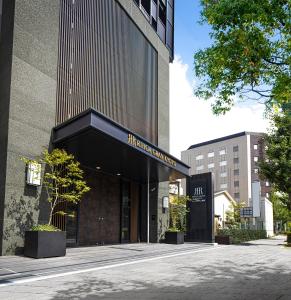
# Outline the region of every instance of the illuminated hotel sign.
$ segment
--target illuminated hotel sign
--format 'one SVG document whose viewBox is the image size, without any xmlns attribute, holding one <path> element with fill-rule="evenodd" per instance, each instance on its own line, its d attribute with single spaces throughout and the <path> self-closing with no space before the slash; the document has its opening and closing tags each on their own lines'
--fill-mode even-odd
<svg viewBox="0 0 291 300">
<path fill-rule="evenodd" d="M 137 148 L 139 148 L 145 151 L 159 159 L 167 163 L 172 166 L 176 167 L 176 161 L 172 159 L 166 155 L 162 153 L 148 145 L 143 142 L 137 138 L 133 135 L 132 134 L 128 134 L 128 144 L 129 144 Z"/>
</svg>

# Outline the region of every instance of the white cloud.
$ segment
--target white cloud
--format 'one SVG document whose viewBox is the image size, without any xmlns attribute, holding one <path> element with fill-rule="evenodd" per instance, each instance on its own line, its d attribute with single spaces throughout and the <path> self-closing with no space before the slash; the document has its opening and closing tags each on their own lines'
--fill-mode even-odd
<svg viewBox="0 0 291 300">
<path fill-rule="evenodd" d="M 180 57 L 176 57 L 174 61 L 170 66 L 170 153 L 180 159 L 181 151 L 186 150 L 190 145 L 216 138 L 244 131 L 265 132 L 268 126 L 268 120 L 263 119 L 264 105 L 256 103 L 250 103 L 250 105 L 236 106 L 229 112 L 225 115 L 221 116 L 216 116 L 212 114 L 210 103 L 206 101 L 200 100 L 193 95 L 193 86 L 187 77 L 188 65 L 183 63 Z"/>
</svg>

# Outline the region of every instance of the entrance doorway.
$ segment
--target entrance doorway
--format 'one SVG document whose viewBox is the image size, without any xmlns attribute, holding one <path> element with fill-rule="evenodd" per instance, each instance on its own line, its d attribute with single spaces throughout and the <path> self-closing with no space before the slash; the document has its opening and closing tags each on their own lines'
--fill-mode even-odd
<svg viewBox="0 0 291 300">
<path fill-rule="evenodd" d="M 122 179 L 118 176 L 107 175 L 100 172 L 87 171 L 86 179 L 91 189 L 80 204 L 78 212 L 78 245 L 100 245 L 136 242 L 140 241 L 140 222 L 139 218 L 140 198 L 140 184 Z"/>
<path fill-rule="evenodd" d="M 126 243 L 130 242 L 131 222 L 131 211 L 130 182 L 123 181 L 121 185 L 121 243 Z"/>
<path fill-rule="evenodd" d="M 121 227 L 120 229 L 121 235 L 120 239 L 121 243 L 137 242 L 140 241 L 140 220 L 139 216 L 140 202 L 140 185 L 136 183 L 127 181 L 122 181 L 121 188 Z"/>
</svg>

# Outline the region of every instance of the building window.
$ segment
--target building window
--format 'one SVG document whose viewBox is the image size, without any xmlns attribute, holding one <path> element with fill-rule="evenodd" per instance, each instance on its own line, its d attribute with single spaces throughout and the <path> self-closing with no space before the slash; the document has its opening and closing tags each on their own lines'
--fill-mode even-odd
<svg viewBox="0 0 291 300">
<path fill-rule="evenodd" d="M 224 173 L 220 173 L 220 177 L 227 177 L 227 172 L 222 172 Z"/>
<path fill-rule="evenodd" d="M 161 1 L 159 1 L 159 18 L 162 22 L 162 23 L 165 27 L 166 23 L 166 8 L 165 4 Z"/>
<path fill-rule="evenodd" d="M 234 158 L 233 159 L 233 163 L 235 164 L 239 163 L 239 159 L 240 158 L 236 157 Z"/>
<path fill-rule="evenodd" d="M 233 152 L 238 152 L 239 150 L 239 146 L 237 145 L 235 146 L 233 146 Z"/>
<path fill-rule="evenodd" d="M 237 200 L 241 199 L 240 198 L 240 194 L 241 193 L 238 192 L 234 193 L 234 198 Z"/>
<path fill-rule="evenodd" d="M 258 145 L 256 144 L 253 145 L 254 149 L 254 150 L 258 150 Z"/>
<path fill-rule="evenodd" d="M 201 154 L 196 156 L 196 160 L 201 160 L 205 157 Z"/>
<path fill-rule="evenodd" d="M 202 164 L 201 166 L 197 166 L 196 169 L 198 171 L 205 169 L 204 168 L 204 166 Z"/>
<path fill-rule="evenodd" d="M 258 156 L 254 156 L 254 162 L 258 162 Z"/>
<path fill-rule="evenodd" d="M 223 149 L 219 151 L 219 155 L 225 155 L 226 153 L 226 149 Z"/>
<path fill-rule="evenodd" d="M 220 172 L 226 172 L 227 171 L 227 167 L 225 166 L 221 166 L 220 168 Z"/>
<path fill-rule="evenodd" d="M 197 160 L 196 162 L 196 166 L 200 166 L 203 165 L 203 160 Z"/>
<path fill-rule="evenodd" d="M 220 164 L 220 166 L 226 166 L 227 165 L 227 161 L 222 161 L 218 164 Z"/>
<path fill-rule="evenodd" d="M 152 1 L 151 10 L 152 22 L 153 22 L 155 23 L 153 27 L 157 28 L 156 27 L 157 13 L 157 4 Z"/>
<path fill-rule="evenodd" d="M 259 172 L 258 168 L 255 168 L 254 171 L 255 174 L 258 174 L 258 170 Z"/>
<path fill-rule="evenodd" d="M 214 157 L 214 152 L 213 151 L 208 153 L 208 158 L 210 158 Z"/>
<path fill-rule="evenodd" d="M 270 184 L 267 180 L 265 184 L 268 188 L 270 185 Z"/>
<path fill-rule="evenodd" d="M 227 184 L 225 183 L 223 184 L 221 184 L 220 187 L 222 189 L 226 189 L 227 188 Z"/>
<path fill-rule="evenodd" d="M 234 169 L 234 175 L 239 175 L 239 169 Z"/>
<path fill-rule="evenodd" d="M 234 181 L 234 187 L 239 187 L 239 181 Z"/>
<path fill-rule="evenodd" d="M 214 166 L 214 163 L 210 163 L 212 164 L 208 164 L 208 169 L 214 168 L 215 164 Z"/>
<path fill-rule="evenodd" d="M 266 198 L 269 198 L 269 193 L 266 193 Z"/>
</svg>

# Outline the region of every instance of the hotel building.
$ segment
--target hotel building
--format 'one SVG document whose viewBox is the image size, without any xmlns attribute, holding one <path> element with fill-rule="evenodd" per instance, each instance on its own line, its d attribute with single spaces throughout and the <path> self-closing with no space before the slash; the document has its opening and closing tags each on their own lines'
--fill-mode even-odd
<svg viewBox="0 0 291 300">
<path fill-rule="evenodd" d="M 169 63 L 173 60 L 174 40 L 174 0 L 0 0 L 0 254 L 5 255 L 23 252 L 24 234 L 32 225 L 46 223 L 48 219 L 47 197 L 43 187 L 30 185 L 26 182 L 26 168 L 20 157 L 32 158 L 40 156 L 44 149 L 63 148 L 74 155 L 80 162 L 91 190 L 84 198 L 80 205 L 66 208 L 75 212 L 77 218 L 55 217 L 54 224 L 67 232 L 67 240 L 70 245 L 98 245 L 129 242 L 158 242 L 168 225 L 168 210 L 162 208 L 163 198 L 168 196 L 168 182 L 187 176 L 189 167 L 167 153 L 169 149 Z"/>
<path fill-rule="evenodd" d="M 215 192 L 226 190 L 237 202 L 244 202 L 247 206 L 251 204 L 252 194 L 252 182 L 259 181 L 261 186 L 261 197 L 269 198 L 270 190 L 270 183 L 259 178 L 259 172 L 258 161 L 264 158 L 264 152 L 265 148 L 263 142 L 262 133 L 244 132 L 239 133 L 192 145 L 181 153 L 182 161 L 190 166 L 190 175 L 208 172 L 213 172 L 215 181 L 214 186 Z"/>
</svg>

